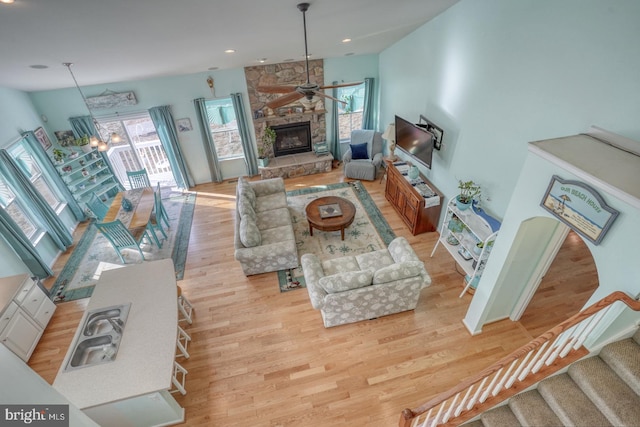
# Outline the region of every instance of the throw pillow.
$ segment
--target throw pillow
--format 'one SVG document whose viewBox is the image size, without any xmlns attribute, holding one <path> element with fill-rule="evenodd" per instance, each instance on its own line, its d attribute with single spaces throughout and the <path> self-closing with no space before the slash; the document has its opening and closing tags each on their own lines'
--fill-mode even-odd
<svg viewBox="0 0 640 427">
<path fill-rule="evenodd" d="M 379 284 L 386 283 L 412 277 L 419 276 L 421 272 L 423 264 L 420 262 L 404 262 L 391 265 L 380 269 L 375 272 L 373 276 L 373 284 Z"/>
<path fill-rule="evenodd" d="M 363 143 L 359 144 L 350 144 L 351 151 L 353 160 L 362 159 L 369 159 L 367 149 L 367 143 Z"/>
<path fill-rule="evenodd" d="M 353 271 L 351 272 L 340 273 L 320 278 L 318 282 L 321 287 L 328 293 L 337 293 L 368 286 L 372 284 L 372 273 L 369 271 Z"/>
<path fill-rule="evenodd" d="M 242 243 L 245 247 L 255 247 L 261 245 L 261 235 L 255 221 L 246 216 L 241 218 L 240 223 L 239 232 L 240 230 L 240 239 Z"/>
</svg>

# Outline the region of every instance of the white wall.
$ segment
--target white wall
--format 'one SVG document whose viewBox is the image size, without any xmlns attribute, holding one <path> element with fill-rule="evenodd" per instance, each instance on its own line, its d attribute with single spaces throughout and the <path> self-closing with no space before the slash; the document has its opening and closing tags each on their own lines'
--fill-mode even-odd
<svg viewBox="0 0 640 427">
<path fill-rule="evenodd" d="M 391 123 L 395 114 L 416 122 L 421 114 L 443 127 L 445 150 L 435 153 L 433 169 L 421 171 L 449 198 L 457 194 L 457 179 L 472 179 L 482 185 L 486 209 L 499 217 L 503 217 L 525 158 L 528 142 L 585 132 L 593 124 L 633 139 L 640 140 L 640 127 L 637 120 L 640 115 L 640 40 L 640 2 L 632 0 L 517 0 L 464 0 L 380 54 L 381 108 L 381 123 Z"/>
<path fill-rule="evenodd" d="M 468 328 L 475 333 L 479 332 L 483 324 L 509 316 L 514 307 L 515 301 L 523 291 L 526 280 L 530 275 L 530 266 L 536 264 L 538 260 L 532 259 L 530 264 L 517 268 L 509 264 L 509 258 L 513 251 L 518 250 L 516 237 L 522 225 L 526 226 L 529 219 L 538 217 L 551 218 L 554 217 L 539 205 L 554 174 L 565 180 L 585 181 L 566 170 L 530 152 L 527 157 L 510 202 L 497 240 L 464 320 Z M 600 244 L 596 245 L 587 240 L 583 239 L 591 253 L 597 270 L 599 286 L 586 304 L 587 307 L 618 289 L 633 297 L 640 293 L 640 283 L 637 279 L 637 240 L 629 236 L 635 234 L 637 236 L 640 229 L 640 216 L 636 208 L 606 192 L 605 188 L 597 186 L 593 183 L 587 183 L 600 193 L 607 204 L 620 213 Z M 520 280 L 507 280 L 501 274 L 508 269 L 504 266 L 510 267 L 512 276 L 517 277 L 519 272 Z"/>
</svg>

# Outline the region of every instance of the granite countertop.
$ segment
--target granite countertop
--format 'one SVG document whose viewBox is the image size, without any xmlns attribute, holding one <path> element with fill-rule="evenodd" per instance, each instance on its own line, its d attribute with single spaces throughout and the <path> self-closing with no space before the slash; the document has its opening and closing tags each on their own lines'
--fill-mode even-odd
<svg viewBox="0 0 640 427">
<path fill-rule="evenodd" d="M 68 371 L 64 371 L 81 331 L 78 329 L 53 384 L 56 389 L 81 409 L 170 389 L 177 336 L 177 296 L 174 266 L 171 258 L 128 266 L 103 272 L 94 290 L 79 326 L 83 325 L 88 312 L 92 310 L 130 302 L 131 306 L 115 361 Z"/>
</svg>

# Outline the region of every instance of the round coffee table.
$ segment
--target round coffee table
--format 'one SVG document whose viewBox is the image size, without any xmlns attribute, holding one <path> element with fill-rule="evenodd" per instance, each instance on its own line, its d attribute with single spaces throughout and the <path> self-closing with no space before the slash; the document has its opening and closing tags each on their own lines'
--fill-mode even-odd
<svg viewBox="0 0 640 427">
<path fill-rule="evenodd" d="M 313 236 L 313 229 L 327 232 L 334 231 L 341 231 L 341 240 L 344 240 L 344 232 L 345 228 L 352 224 L 355 216 L 355 206 L 349 201 L 340 197 L 330 196 L 325 197 L 321 197 L 309 203 L 306 207 L 306 214 L 309 225 L 310 236 Z"/>
</svg>

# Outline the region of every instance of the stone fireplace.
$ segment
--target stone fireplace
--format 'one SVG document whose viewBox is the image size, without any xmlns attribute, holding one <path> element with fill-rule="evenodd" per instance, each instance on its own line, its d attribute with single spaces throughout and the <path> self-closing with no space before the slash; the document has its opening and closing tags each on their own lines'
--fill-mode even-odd
<svg viewBox="0 0 640 427">
<path fill-rule="evenodd" d="M 270 127 L 276 132 L 276 139 L 273 148 L 275 157 L 286 155 L 308 152 L 312 150 L 311 139 L 311 129 L 310 122 L 300 122 L 296 123 L 293 123 L 275 126 Z"/>
</svg>

